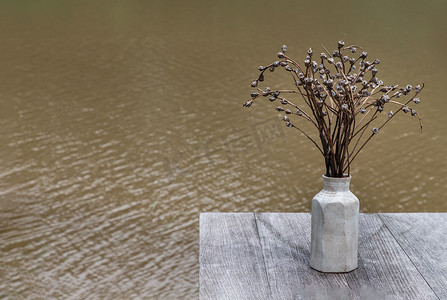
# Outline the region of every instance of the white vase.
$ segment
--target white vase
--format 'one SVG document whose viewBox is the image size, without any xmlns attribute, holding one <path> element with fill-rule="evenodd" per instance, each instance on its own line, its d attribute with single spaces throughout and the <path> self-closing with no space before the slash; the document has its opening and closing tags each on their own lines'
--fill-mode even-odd
<svg viewBox="0 0 447 300">
<path fill-rule="evenodd" d="M 327 177 L 323 175 L 323 182 L 324 188 L 312 199 L 311 238 L 311 248 L 310 265 L 312 268 L 322 272 L 349 272 L 357 268 L 358 264 L 358 228 L 359 200 L 349 189 L 351 177 L 336 178 L 332 177 Z"/>
</svg>

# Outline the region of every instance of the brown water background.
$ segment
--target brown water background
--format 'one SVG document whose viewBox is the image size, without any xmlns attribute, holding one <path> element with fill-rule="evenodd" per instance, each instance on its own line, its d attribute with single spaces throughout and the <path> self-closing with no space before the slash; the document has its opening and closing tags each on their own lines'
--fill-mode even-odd
<svg viewBox="0 0 447 300">
<path fill-rule="evenodd" d="M 447 43 L 446 1 L 204 1 L 143 0 L 117 1 L 20 1 L 4 0 L 0 5 L 0 299 L 196 299 L 198 294 L 198 218 L 200 212 L 309 212 L 311 198 L 322 188 L 323 159 L 302 136 L 284 126 L 269 102 L 246 109 L 241 104 L 249 98 L 251 80 L 257 76 L 257 65 L 273 62 L 282 44 L 288 45 L 290 55 L 301 61 L 310 46 L 319 54 L 321 42 L 332 49 L 340 39 L 366 47 L 371 58 L 381 58 L 379 74 L 384 83 L 411 84 L 426 83 L 418 110 L 424 120 L 424 133 L 420 134 L 416 119 L 404 114 L 384 128 L 353 165 L 351 190 L 359 197 L 362 212 L 447 212 L 446 191 L 446 113 L 445 82 Z M 278 80 L 270 81 L 271 86 L 284 84 L 281 75 L 276 73 Z"/>
</svg>

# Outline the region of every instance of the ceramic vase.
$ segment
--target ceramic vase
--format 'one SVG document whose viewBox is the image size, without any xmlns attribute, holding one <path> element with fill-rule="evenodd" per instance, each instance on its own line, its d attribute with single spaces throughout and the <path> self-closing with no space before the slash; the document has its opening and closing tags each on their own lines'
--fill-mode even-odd
<svg viewBox="0 0 447 300">
<path fill-rule="evenodd" d="M 357 268 L 358 264 L 358 230 L 359 200 L 349 189 L 351 178 L 350 176 L 341 178 L 327 177 L 323 175 L 323 190 L 318 193 L 312 200 L 311 231 L 311 248 L 310 265 L 312 268 L 321 272 L 335 273 L 342 272 L 349 272 Z"/>
</svg>

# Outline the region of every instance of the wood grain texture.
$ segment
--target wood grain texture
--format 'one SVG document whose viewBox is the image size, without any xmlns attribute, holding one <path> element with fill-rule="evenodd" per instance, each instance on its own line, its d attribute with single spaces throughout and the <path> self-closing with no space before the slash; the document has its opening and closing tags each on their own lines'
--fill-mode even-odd
<svg viewBox="0 0 447 300">
<path fill-rule="evenodd" d="M 310 242 L 310 213 L 282 213 L 238 214 L 207 213 L 200 215 L 200 299 L 445 299 L 437 296 L 423 276 L 395 238 L 398 231 L 392 234 L 388 229 L 392 225 L 386 225 L 378 214 L 360 214 L 359 223 L 359 268 L 353 272 L 342 274 L 324 274 L 309 268 Z M 435 253 L 444 251 L 443 245 Z M 392 219 L 394 214 L 386 215 Z"/>
<path fill-rule="evenodd" d="M 360 214 L 359 251 L 359 268 L 352 272 L 343 274 L 324 274 L 309 268 L 310 242 L 310 214 L 287 214 L 283 213 L 271 214 L 256 214 L 262 247 L 266 264 L 266 268 L 271 288 L 273 299 L 434 299 L 438 299 L 376 214 Z"/>
<path fill-rule="evenodd" d="M 441 299 L 447 299 L 447 213 L 403 213 L 397 214 L 378 214 L 391 232 L 402 248 L 425 279 L 437 296 Z"/>
<path fill-rule="evenodd" d="M 255 218 L 253 213 L 201 213 L 200 222 L 199 287 L 199 296 L 201 300 L 210 299 L 214 300 L 225 299 L 270 299 L 270 291 Z"/>
</svg>

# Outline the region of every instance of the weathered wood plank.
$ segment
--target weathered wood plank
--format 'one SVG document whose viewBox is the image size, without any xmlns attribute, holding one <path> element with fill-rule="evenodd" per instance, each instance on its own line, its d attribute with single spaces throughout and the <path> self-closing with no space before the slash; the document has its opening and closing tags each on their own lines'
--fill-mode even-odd
<svg viewBox="0 0 447 300">
<path fill-rule="evenodd" d="M 361 214 L 360 218 L 359 247 L 359 268 L 351 273 L 343 274 L 324 274 L 309 268 L 310 222 L 310 214 L 265 213 L 256 215 L 265 262 L 273 299 L 326 299 L 363 299 L 367 298 L 376 299 L 388 297 L 392 299 L 438 299 L 376 214 L 367 215 Z"/>
<path fill-rule="evenodd" d="M 200 222 L 199 287 L 199 296 L 201 300 L 211 299 L 215 300 L 224 299 L 270 299 L 270 291 L 255 218 L 253 213 L 201 213 Z"/>
<path fill-rule="evenodd" d="M 395 299 L 438 299 L 429 286 L 408 258 L 390 232 L 385 226 L 377 214 L 360 214 L 360 221 L 359 252 L 359 271 L 366 275 L 368 279 L 363 281 L 359 281 L 357 288 L 367 287 L 368 293 L 376 299 L 385 298 L 390 295 Z M 346 275 L 348 282 L 358 282 L 351 278 L 357 275 L 355 272 Z"/>
<path fill-rule="evenodd" d="M 447 299 L 447 213 L 404 213 L 394 214 L 385 213 L 379 215 L 400 245 L 435 293 L 441 299 Z"/>
</svg>

